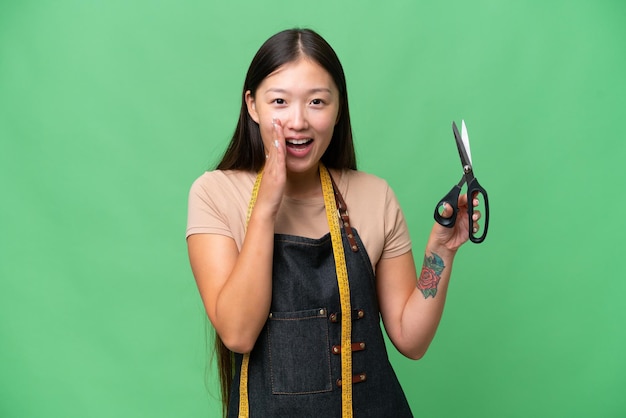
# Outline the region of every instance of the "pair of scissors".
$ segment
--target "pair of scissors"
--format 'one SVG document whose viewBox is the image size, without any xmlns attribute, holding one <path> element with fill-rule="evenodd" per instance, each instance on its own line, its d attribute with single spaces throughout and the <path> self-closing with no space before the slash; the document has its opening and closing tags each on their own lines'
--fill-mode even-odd
<svg viewBox="0 0 626 418">
<path fill-rule="evenodd" d="M 453 187 L 451 191 L 444 197 L 440 201 L 435 209 L 434 216 L 436 222 L 445 227 L 451 228 L 455 224 L 458 212 L 458 199 L 463 185 L 467 183 L 467 194 L 469 226 L 469 238 L 472 242 L 477 243 L 483 242 L 487 234 L 489 222 L 489 209 L 487 192 L 478 182 L 474 176 L 471 155 L 468 133 L 464 121 L 462 121 L 462 132 L 460 135 L 456 123 L 452 122 L 452 127 L 463 169 L 463 175 L 459 183 Z M 483 224 L 482 233 L 477 235 L 477 231 L 472 230 L 473 221 L 474 207 L 472 202 L 475 197 L 484 202 L 484 208 L 481 219 Z M 453 211 L 451 215 L 447 217 L 442 216 L 447 204 Z"/>
</svg>

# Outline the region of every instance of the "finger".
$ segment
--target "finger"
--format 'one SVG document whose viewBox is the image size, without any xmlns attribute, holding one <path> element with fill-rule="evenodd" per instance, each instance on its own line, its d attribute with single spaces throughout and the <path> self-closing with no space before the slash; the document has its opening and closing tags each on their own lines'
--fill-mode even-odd
<svg viewBox="0 0 626 418">
<path fill-rule="evenodd" d="M 274 117 L 271 122 L 270 139 L 265 150 L 266 156 L 263 179 L 262 179 L 257 202 L 260 201 L 269 202 L 276 210 L 282 200 L 286 178 L 285 145 L 285 139 L 283 134 L 282 123 Z"/>
<path fill-rule="evenodd" d="M 278 164 L 278 166 L 284 166 L 285 145 L 285 141 L 282 128 L 282 123 L 277 118 L 272 118 L 271 142 L 266 150 L 266 159 L 267 161 L 266 168 L 269 168 L 275 164 Z"/>
<path fill-rule="evenodd" d="M 452 206 L 446 202 L 443 202 L 439 207 L 439 213 L 441 217 L 445 218 L 449 218 L 453 215 L 454 211 Z"/>
<path fill-rule="evenodd" d="M 480 193 L 476 191 L 472 193 L 472 205 L 475 207 L 479 205 L 480 203 L 479 199 Z M 468 200 L 467 193 L 459 196 L 459 205 L 463 205 L 463 206 L 467 205 Z"/>
<path fill-rule="evenodd" d="M 462 193 L 464 194 L 460 194 L 458 198 L 457 204 L 459 208 L 466 208 L 467 206 L 468 198 L 466 193 Z"/>
<path fill-rule="evenodd" d="M 474 222 L 473 225 L 473 230 L 472 228 L 473 234 L 475 234 L 479 231 L 480 227 L 478 223 L 476 222 Z"/>
<path fill-rule="evenodd" d="M 478 221 L 481 217 L 482 215 L 480 211 L 474 211 L 472 216 L 472 220 L 474 221 Z"/>
<path fill-rule="evenodd" d="M 284 152 L 285 148 L 285 138 L 283 133 L 283 129 L 282 122 L 277 118 L 272 118 L 273 134 L 273 140 L 274 140 L 273 144 L 275 148 Z"/>
<path fill-rule="evenodd" d="M 461 207 L 467 207 L 467 200 L 468 202 L 467 194 L 460 194 L 458 200 L 458 206 Z M 472 200 L 472 204 L 475 208 L 476 207 L 480 205 L 480 203 L 479 199 L 475 195 Z"/>
<path fill-rule="evenodd" d="M 271 141 L 265 149 L 266 167 L 267 168 L 270 166 L 267 164 L 273 164 L 276 160 L 278 152 L 277 151 L 280 145 L 280 140 L 279 138 L 281 134 L 280 129 L 277 125 L 277 121 L 274 117 L 271 122 Z"/>
</svg>

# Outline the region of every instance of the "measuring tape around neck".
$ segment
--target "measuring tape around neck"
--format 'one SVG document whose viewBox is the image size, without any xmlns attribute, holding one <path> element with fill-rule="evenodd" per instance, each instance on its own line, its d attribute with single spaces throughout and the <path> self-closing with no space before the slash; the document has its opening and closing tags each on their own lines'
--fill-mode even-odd
<svg viewBox="0 0 626 418">
<path fill-rule="evenodd" d="M 352 418 L 352 373 L 351 322 L 351 310 L 350 291 L 344 251 L 339 223 L 339 214 L 337 208 L 330 175 L 326 167 L 320 164 L 320 174 L 327 218 L 329 226 L 335 263 L 341 310 L 341 362 L 342 418 Z"/>
<path fill-rule="evenodd" d="M 341 366 L 342 418 L 352 418 L 352 360 L 351 337 L 351 310 L 350 293 L 345 256 L 342 240 L 337 207 L 330 174 L 325 166 L 320 163 L 320 176 L 326 214 L 330 232 L 335 264 L 341 309 Z M 239 393 L 239 418 L 249 418 L 248 384 L 249 353 L 245 353 L 243 357 L 240 376 Z M 256 178 L 247 212 L 246 227 L 249 221 L 257 196 L 263 174 L 262 169 Z"/>
</svg>

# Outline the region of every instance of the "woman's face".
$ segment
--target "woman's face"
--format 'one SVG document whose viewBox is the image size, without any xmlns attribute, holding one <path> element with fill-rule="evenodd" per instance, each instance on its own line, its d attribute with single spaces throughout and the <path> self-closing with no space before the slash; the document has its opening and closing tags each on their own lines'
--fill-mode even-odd
<svg viewBox="0 0 626 418">
<path fill-rule="evenodd" d="M 246 101 L 249 113 L 253 120 L 258 123 L 266 152 L 274 141 L 272 122 L 274 118 L 281 121 L 286 142 L 286 165 L 289 173 L 304 173 L 317 169 L 320 160 L 330 143 L 339 114 L 339 92 L 331 76 L 323 67 L 311 60 L 305 58 L 301 58 L 295 61 L 285 64 L 266 77 L 259 86 L 254 97 L 250 91 L 246 92 Z"/>
</svg>

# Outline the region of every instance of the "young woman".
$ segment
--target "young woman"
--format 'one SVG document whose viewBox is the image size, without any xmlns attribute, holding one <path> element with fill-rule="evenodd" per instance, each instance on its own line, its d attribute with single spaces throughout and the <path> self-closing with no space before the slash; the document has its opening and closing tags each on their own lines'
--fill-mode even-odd
<svg viewBox="0 0 626 418">
<path fill-rule="evenodd" d="M 216 170 L 205 173 L 195 181 L 190 191 L 187 239 L 191 265 L 208 317 L 215 328 L 225 413 L 230 417 L 310 417 L 412 417 L 408 403 L 388 360 L 379 318 L 392 342 L 403 355 L 413 359 L 421 359 L 433 338 L 441 317 L 454 255 L 468 237 L 468 219 L 460 217 L 453 229 L 434 224 L 425 249 L 424 263 L 418 279 L 406 222 L 395 195 L 384 180 L 357 170 L 353 144 L 345 77 L 340 62 L 330 45 L 314 31 L 294 29 L 281 32 L 268 39 L 255 55 L 245 79 L 239 120 L 232 140 Z M 460 212 L 468 210 L 464 196 L 459 200 Z M 473 228 L 481 215 L 476 211 Z"/>
</svg>

